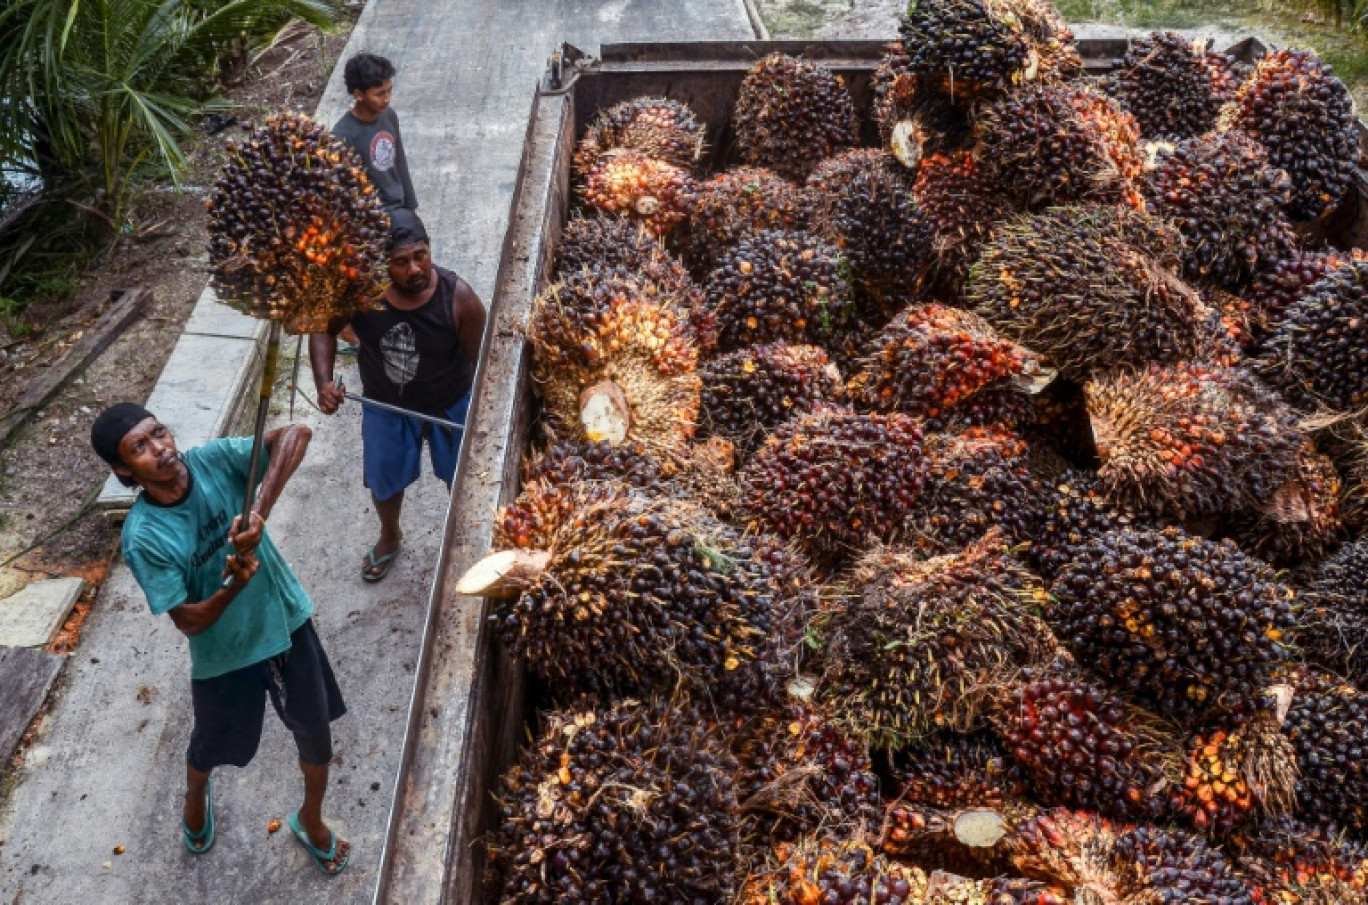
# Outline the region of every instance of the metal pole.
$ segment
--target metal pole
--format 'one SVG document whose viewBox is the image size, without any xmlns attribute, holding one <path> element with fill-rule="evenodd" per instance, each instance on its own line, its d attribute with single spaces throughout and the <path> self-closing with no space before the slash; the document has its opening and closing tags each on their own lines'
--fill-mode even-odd
<svg viewBox="0 0 1368 905">
<path fill-rule="evenodd" d="M 441 418 L 413 411 L 348 392 L 344 392 L 344 397 L 349 400 L 355 401 L 363 405 L 372 407 L 389 412 L 427 422 L 453 430 L 464 430 L 465 425 Z"/>
<path fill-rule="evenodd" d="M 246 530 L 250 525 L 250 517 L 256 494 L 257 476 L 262 453 L 265 427 L 275 380 L 281 332 L 280 321 L 271 321 L 269 326 L 254 429 L 253 444 L 249 461 L 246 489 L 240 523 L 240 530 Z M 223 580 L 221 587 L 226 590 L 231 588 L 236 581 L 231 574 Z"/>
</svg>

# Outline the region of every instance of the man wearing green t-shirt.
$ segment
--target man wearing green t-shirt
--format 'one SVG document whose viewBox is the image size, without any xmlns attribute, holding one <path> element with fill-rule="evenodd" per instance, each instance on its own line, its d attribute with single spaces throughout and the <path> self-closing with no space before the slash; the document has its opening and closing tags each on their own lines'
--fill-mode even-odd
<svg viewBox="0 0 1368 905">
<path fill-rule="evenodd" d="M 291 425 L 268 432 L 264 438 L 264 467 L 249 527 L 241 527 L 238 512 L 245 494 L 251 439 L 227 437 L 180 454 L 169 430 L 153 414 L 132 403 L 120 403 L 99 414 L 92 428 L 91 444 L 123 484 L 141 488 L 122 530 L 122 552 L 154 615 L 167 614 L 189 641 L 194 724 L 187 753 L 187 787 L 183 820 L 184 844 L 197 855 L 209 850 L 215 837 L 210 771 L 223 764 L 245 767 L 255 755 L 261 734 L 267 698 L 295 739 L 305 786 L 304 805 L 288 819 L 292 831 L 326 875 L 341 873 L 349 859 L 349 845 L 325 826 L 321 811 L 332 753 L 330 723 L 346 712 L 334 675 L 312 623 L 313 604 L 266 533 L 264 524 L 287 482 L 302 460 L 312 435 L 307 427 Z"/>
</svg>

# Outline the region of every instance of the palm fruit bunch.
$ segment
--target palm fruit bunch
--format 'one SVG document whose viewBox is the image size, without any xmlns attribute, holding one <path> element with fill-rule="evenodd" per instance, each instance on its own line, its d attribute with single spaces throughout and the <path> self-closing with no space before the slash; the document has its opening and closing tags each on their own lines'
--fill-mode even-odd
<svg viewBox="0 0 1368 905">
<path fill-rule="evenodd" d="M 1040 81 L 1066 81 L 1082 77 L 1084 69 L 1082 59 L 1075 42 L 1075 35 L 1065 19 L 1048 0 L 1014 0 L 1013 7 L 1030 40 L 1037 59 L 1036 79 Z"/>
<path fill-rule="evenodd" d="M 849 556 L 877 543 L 894 540 L 924 481 L 922 433 L 915 419 L 900 415 L 866 415 L 840 406 L 826 405 L 779 425 L 754 454 L 740 476 L 743 511 L 747 512 L 751 526 L 791 540 L 815 557 L 830 562 Z"/>
<path fill-rule="evenodd" d="M 1043 367 L 1039 355 L 999 335 L 988 322 L 973 313 L 937 304 L 907 308 L 877 335 L 848 386 L 853 401 L 878 411 L 893 411 L 933 418 L 985 389 L 1012 386 L 1032 390 L 1045 383 L 1054 375 Z"/>
<path fill-rule="evenodd" d="M 993 535 L 959 553 L 923 560 L 910 553 L 887 549 L 870 552 L 856 561 L 827 610 L 822 629 L 826 665 L 821 694 L 852 728 L 880 746 L 897 747 L 937 730 L 971 731 L 982 724 L 995 694 L 1025 667 L 1047 664 L 1059 651 L 1049 628 L 1033 609 L 1046 597 L 1037 579 L 1003 551 Z"/>
<path fill-rule="evenodd" d="M 1164 224 L 1140 212 L 1089 206 L 1059 208 L 1009 221 L 998 228 L 971 270 L 966 290 L 966 304 L 1006 336 L 1038 352 L 1065 377 L 1082 381 L 1091 373 L 1146 364 L 1187 360 L 1202 346 L 1205 307 L 1198 293 L 1174 275 L 1181 251 L 1181 237 Z"/>
<path fill-rule="evenodd" d="M 1025 394 L 1009 384 L 1000 387 L 986 388 L 946 409 L 941 415 L 926 420 L 925 429 L 929 432 L 957 433 L 969 428 L 982 427 L 992 427 L 1021 432 L 1030 430 L 1038 421 L 1035 397 Z"/>
<path fill-rule="evenodd" d="M 697 424 L 701 383 L 696 371 L 699 350 L 677 296 L 646 291 L 638 281 L 611 275 L 603 279 L 591 271 L 583 271 L 547 288 L 535 301 L 527 333 L 534 350 L 532 374 L 541 392 L 547 421 L 559 436 L 609 440 L 615 444 L 629 439 L 663 455 L 677 455 L 690 440 Z"/>
<path fill-rule="evenodd" d="M 639 97 L 621 102 L 598 113 L 577 146 L 573 163 L 575 174 L 582 176 L 588 174 L 603 154 L 618 149 L 629 149 L 688 171 L 699 165 L 703 154 L 705 128 L 687 106 L 664 97 Z"/>
<path fill-rule="evenodd" d="M 1284 727 L 1296 751 L 1300 775 L 1296 793 L 1298 817 L 1324 827 L 1337 826 L 1361 838 L 1368 826 L 1368 778 L 1362 768 L 1364 753 L 1368 746 L 1368 696 L 1354 686 L 1328 675 L 1310 672 L 1299 672 L 1292 677 L 1295 690 Z"/>
<path fill-rule="evenodd" d="M 1116 102 L 1094 89 L 1080 84 L 1035 84 L 1019 90 L 982 109 L 975 120 L 978 138 L 977 157 L 994 175 L 996 182 L 1022 207 L 1033 210 L 1058 205 L 1091 202 L 1144 207 L 1138 186 L 1143 166 L 1136 123 Z"/>
<path fill-rule="evenodd" d="M 745 734 L 736 755 L 741 768 L 738 781 L 738 801 L 743 815 L 742 838 L 747 844 L 789 842 L 811 832 L 855 838 L 876 830 L 881 817 L 880 783 L 865 745 L 810 706 L 795 705 L 762 720 Z"/>
<path fill-rule="evenodd" d="M 1287 815 L 1293 807 L 1297 774 L 1295 751 L 1271 714 L 1262 714 L 1241 727 L 1215 727 L 1194 734 L 1190 739 L 1182 783 L 1174 792 L 1174 810 L 1186 818 L 1199 830 L 1209 835 L 1223 837 L 1263 816 L 1280 817 Z"/>
<path fill-rule="evenodd" d="M 1182 720 L 1212 712 L 1235 714 L 1255 709 L 1278 663 L 1287 656 L 1285 637 L 1294 624 L 1293 594 L 1266 564 L 1242 553 L 1233 544 L 1194 537 L 1175 527 L 1161 530 L 1122 530 L 1092 538 L 1077 548 L 1052 585 L 1051 624 L 1077 659 L 1127 693 L 1151 703 L 1162 713 Z"/>
<path fill-rule="evenodd" d="M 735 889 L 731 865 L 737 857 L 736 795 L 732 778 L 737 766 L 720 739 L 697 714 L 676 710 L 663 702 L 624 700 L 600 709 L 575 708 L 548 713 L 544 727 L 503 778 L 497 797 L 501 816 L 489 848 L 501 880 L 498 900 L 505 903 L 578 903 L 617 901 L 726 902 Z"/>
<path fill-rule="evenodd" d="M 703 275 L 710 271 L 717 261 L 742 239 L 762 230 L 790 231 L 801 228 L 805 223 L 805 202 L 801 190 L 790 182 L 768 170 L 757 167 L 740 167 L 719 174 L 697 185 L 690 213 L 686 241 L 686 258 L 694 272 Z"/>
<path fill-rule="evenodd" d="M 1254 905 L 1253 891 L 1219 850 L 1208 845 L 1199 837 L 1154 826 L 1137 826 L 1120 834 L 1110 854 L 1109 866 L 1117 881 L 1115 899 L 1105 900 L 1148 905 L 1188 905 L 1192 903 L 1219 903 L 1223 905 Z"/>
<path fill-rule="evenodd" d="M 1119 374 L 1087 384 L 1087 408 L 1101 466 L 1098 474 L 1104 491 L 1113 499 L 1181 519 L 1258 510 L 1283 486 L 1297 477 L 1298 459 L 1305 440 L 1291 411 L 1244 370 L 1194 364 L 1181 364 L 1170 367 L 1152 366 L 1143 371 Z"/>
<path fill-rule="evenodd" d="M 1210 50 L 1210 41 L 1197 42 L 1170 31 L 1153 33 L 1134 40 L 1118 68 L 1103 81 L 1104 89 L 1118 100 L 1135 118 L 1142 138 L 1150 140 L 1178 141 L 1203 135 L 1213 130 L 1222 106 L 1232 100 L 1245 73 L 1231 57 Z"/>
<path fill-rule="evenodd" d="M 926 443 L 927 480 L 906 521 L 906 543 L 922 552 L 941 553 L 963 549 L 996 529 L 1001 542 L 1013 547 L 1037 535 L 1042 499 L 1048 490 L 1032 471 L 1028 444 L 1016 433 L 998 426 L 964 429 L 952 434 L 929 434 Z"/>
<path fill-rule="evenodd" d="M 1028 786 L 1016 765 L 989 736 L 943 734 L 929 743 L 902 750 L 893 762 L 892 790 L 895 794 L 887 808 L 878 846 L 884 854 L 931 869 L 941 869 L 976 877 L 1005 873 L 1010 867 L 1006 840 L 1015 825 L 1034 816 L 1036 809 L 1026 802 Z"/>
<path fill-rule="evenodd" d="M 699 367 L 702 384 L 700 431 L 703 435 L 719 436 L 733 443 L 742 459 L 748 458 L 774 427 L 792 417 L 808 413 L 821 404 L 840 402 L 846 394 L 840 373 L 820 347 L 779 342 L 743 348 L 708 360 Z"/>
<path fill-rule="evenodd" d="M 1260 375 L 1281 392 L 1294 406 L 1309 411 L 1323 405 L 1340 412 L 1356 409 L 1368 402 L 1368 313 L 1368 261 L 1353 261 L 1332 271 L 1306 289 L 1273 326 L 1254 365 Z"/>
<path fill-rule="evenodd" d="M 743 162 L 764 167 L 800 184 L 820 161 L 856 144 L 860 130 L 853 102 L 841 78 L 824 66 L 775 52 L 757 62 L 743 80 L 733 114 L 737 142 Z"/>
<path fill-rule="evenodd" d="M 672 499 L 653 499 L 623 490 L 580 498 L 572 516 L 555 527 L 545 548 L 498 551 L 471 567 L 458 586 L 458 592 L 499 598 L 489 621 L 507 649 L 556 690 L 612 693 L 674 688 L 679 682 L 712 694 L 720 707 L 742 710 L 763 706 L 775 694 L 787 632 L 788 611 L 801 585 L 795 560 L 766 538 L 745 538 L 714 520 L 697 506 Z"/>
<path fill-rule="evenodd" d="M 1096 537 L 1127 528 L 1143 529 L 1153 527 L 1154 520 L 1145 513 L 1110 500 L 1099 485 L 1096 473 L 1070 468 L 1048 480 L 1042 479 L 1045 486 L 1038 526 L 1025 553 L 1025 560 L 1041 575 L 1051 580 L 1071 561 L 1077 549 Z"/>
<path fill-rule="evenodd" d="M 1294 251 L 1284 259 L 1274 262 L 1257 276 L 1246 295 L 1253 306 L 1258 334 L 1255 339 L 1261 339 L 1270 327 L 1282 320 L 1288 311 L 1322 278 L 1348 264 L 1368 261 L 1368 253 L 1360 249 L 1341 250 L 1328 249 L 1316 251 Z"/>
<path fill-rule="evenodd" d="M 812 199 L 809 229 L 833 242 L 850 267 L 853 282 L 865 304 L 863 314 L 872 322 L 881 323 L 916 296 L 934 262 L 933 236 L 912 193 L 912 182 L 892 156 L 884 151 L 851 151 L 826 163 L 840 166 L 844 172 L 825 173 L 825 163 L 809 178 L 807 192 Z"/>
<path fill-rule="evenodd" d="M 1298 626 L 1297 641 L 1309 663 L 1360 684 L 1368 683 L 1368 651 L 1363 644 L 1368 635 L 1368 542 L 1361 540 L 1346 545 L 1335 554 L 1310 569 L 1297 584 L 1299 601 L 1302 609 Z"/>
<path fill-rule="evenodd" d="M 900 864 L 877 853 L 866 843 L 855 840 L 817 836 L 778 846 L 772 867 L 747 883 L 736 905 L 914 905 L 924 905 L 928 878 L 919 868 Z"/>
<path fill-rule="evenodd" d="M 672 302 L 691 309 L 701 305 L 701 291 L 682 264 L 643 226 L 624 216 L 573 217 L 565 228 L 557 250 L 556 272 L 565 279 L 591 270 L 595 276 L 603 277 L 611 274 L 635 280 L 648 295 L 672 296 Z"/>
<path fill-rule="evenodd" d="M 1258 901 L 1298 905 L 1364 905 L 1368 900 L 1368 853 L 1361 844 L 1327 833 L 1321 828 L 1286 817 L 1267 821 L 1245 837 L 1239 838 L 1240 854 L 1237 860 L 1238 867 L 1249 883 L 1263 897 Z"/>
<path fill-rule="evenodd" d="M 972 141 L 972 116 L 970 110 L 961 107 L 934 90 L 935 76 L 919 75 L 911 69 L 907 54 L 900 41 L 889 45 L 886 54 L 871 77 L 869 90 L 872 97 L 872 116 L 879 131 L 882 143 L 907 170 L 916 171 L 919 163 L 932 154 L 947 153 L 966 148 Z"/>
<path fill-rule="evenodd" d="M 1074 893 L 1077 905 L 1094 905 L 1099 900 L 1107 902 L 1115 882 L 1108 860 L 1117 842 L 1117 835 L 1126 829 L 1094 813 L 1055 809 L 1032 817 L 1016 825 L 1003 842 L 1017 871 L 1028 877 L 1054 884 Z"/>
<path fill-rule="evenodd" d="M 1039 74 L 1039 55 L 1013 0 L 919 0 L 910 4 L 900 26 L 900 35 L 907 71 L 921 80 L 925 88 L 955 104 L 963 106 L 988 98 L 997 97 Z"/>
<path fill-rule="evenodd" d="M 1261 146 L 1240 132 L 1215 133 L 1179 142 L 1172 150 L 1161 151 L 1145 185 L 1151 211 L 1171 221 L 1186 239 L 1183 254 L 1184 275 L 1193 280 L 1211 281 L 1232 288 L 1247 284 L 1254 275 L 1292 254 L 1298 240 L 1282 209 L 1290 195 L 1291 183 L 1284 170 L 1271 168 Z"/>
<path fill-rule="evenodd" d="M 638 151 L 626 148 L 606 152 L 598 156 L 583 174 L 579 190 L 582 201 L 590 210 L 624 216 L 640 223 L 653 234 L 660 237 L 668 236 L 688 215 L 692 202 L 694 180 L 687 170 Z"/>
<path fill-rule="evenodd" d="M 211 279 L 219 300 L 250 316 L 282 322 L 285 331 L 292 334 L 324 332 L 332 322 L 376 305 L 384 290 L 388 217 L 356 153 L 319 123 L 303 115 L 284 113 L 270 116 L 243 140 L 227 144 L 227 160 L 207 204 Z"/>
<path fill-rule="evenodd" d="M 1289 566 L 1320 560 L 1338 544 L 1344 532 L 1341 479 L 1331 459 L 1317 451 L 1313 443 L 1307 439 L 1298 455 L 1296 470 L 1292 478 L 1252 511 L 1232 520 L 1226 530 L 1243 548 L 1276 565 Z"/>
<path fill-rule="evenodd" d="M 739 241 L 736 247 L 722 257 L 705 284 L 707 313 L 716 319 L 719 349 L 723 351 L 779 340 L 798 343 L 832 341 L 855 315 L 850 286 L 845 276 L 846 264 L 837 249 L 825 240 L 803 231 L 763 230 Z"/>
<path fill-rule="evenodd" d="M 1359 158 L 1357 122 L 1348 90 L 1313 50 L 1276 50 L 1259 61 L 1252 76 L 1242 84 L 1233 100 L 1221 112 L 1218 123 L 1223 130 L 1240 130 L 1265 147 L 1271 165 L 1290 174 L 1293 190 L 1288 212 L 1296 220 L 1313 220 L 1339 204 L 1347 190 Z"/>
<path fill-rule="evenodd" d="M 958 293 L 968 272 L 994 227 L 1014 213 L 1005 193 L 984 165 L 968 152 L 929 155 L 921 161 L 913 191 L 924 220 L 932 230 L 938 282 L 952 292 Z"/>
</svg>

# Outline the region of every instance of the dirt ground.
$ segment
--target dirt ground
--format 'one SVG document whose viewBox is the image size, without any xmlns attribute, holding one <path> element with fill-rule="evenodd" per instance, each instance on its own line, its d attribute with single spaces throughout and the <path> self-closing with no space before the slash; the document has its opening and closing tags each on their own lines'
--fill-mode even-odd
<svg viewBox="0 0 1368 905">
<path fill-rule="evenodd" d="M 292 27 L 252 62 L 242 85 L 224 91 L 238 122 L 213 135 L 201 134 L 189 152 L 189 166 L 179 196 L 167 185 L 146 190 L 137 202 L 132 219 L 138 230 L 83 275 L 81 289 L 64 303 L 28 309 L 24 319 L 33 332 L 21 342 L 0 335 L 0 414 L 8 411 L 14 399 L 35 380 L 110 306 L 111 292 L 136 286 L 151 289 L 152 301 L 132 326 L 0 451 L 0 598 L 33 580 L 57 575 L 100 574 L 117 543 L 118 527 L 89 508 L 109 472 L 88 446 L 90 424 L 101 407 L 121 400 L 146 401 L 207 279 L 205 201 L 221 162 L 225 142 L 242 134 L 240 124 L 279 109 L 313 112 L 355 20 L 350 17 L 327 36 L 309 27 Z"/>
</svg>

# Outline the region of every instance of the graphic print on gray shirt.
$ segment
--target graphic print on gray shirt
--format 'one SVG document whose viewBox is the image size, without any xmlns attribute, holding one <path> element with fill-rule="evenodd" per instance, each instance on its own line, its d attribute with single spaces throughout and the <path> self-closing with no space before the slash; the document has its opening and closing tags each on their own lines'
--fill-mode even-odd
<svg viewBox="0 0 1368 905">
<path fill-rule="evenodd" d="M 333 134 L 348 144 L 361 158 L 386 210 L 391 211 L 402 207 L 416 211 L 418 204 L 409 174 L 397 116 L 392 109 L 386 109 L 374 121 L 364 122 L 349 111 L 341 117 L 333 129 Z"/>
</svg>

